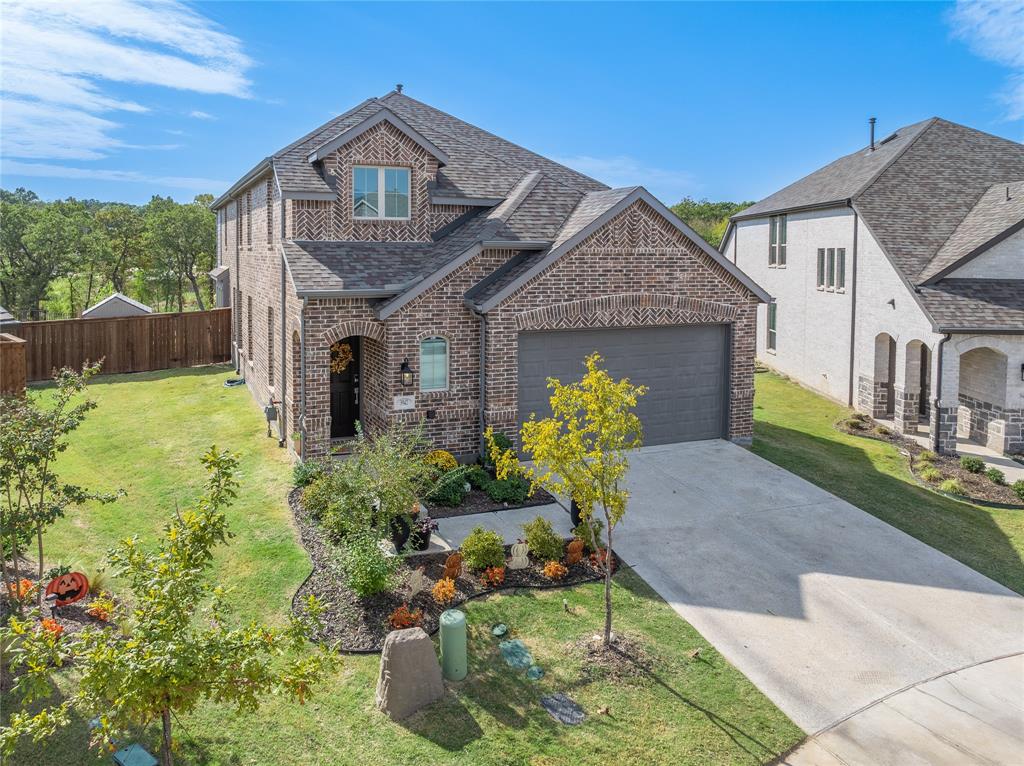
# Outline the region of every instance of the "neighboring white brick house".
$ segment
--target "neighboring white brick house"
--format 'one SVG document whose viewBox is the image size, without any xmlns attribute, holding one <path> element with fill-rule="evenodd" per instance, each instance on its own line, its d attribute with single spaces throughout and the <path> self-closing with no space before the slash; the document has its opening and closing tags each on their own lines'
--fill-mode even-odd
<svg viewBox="0 0 1024 766">
<path fill-rule="evenodd" d="M 928 430 L 937 449 L 955 452 L 957 432 L 1001 451 L 1024 453 L 1024 146 L 936 118 L 900 129 L 887 139 L 846 156 L 783 189 L 734 217 L 723 241 L 722 252 L 774 296 L 773 307 L 759 306 L 757 357 L 767 365 L 836 400 L 878 417 L 893 419 L 901 432 Z"/>
</svg>

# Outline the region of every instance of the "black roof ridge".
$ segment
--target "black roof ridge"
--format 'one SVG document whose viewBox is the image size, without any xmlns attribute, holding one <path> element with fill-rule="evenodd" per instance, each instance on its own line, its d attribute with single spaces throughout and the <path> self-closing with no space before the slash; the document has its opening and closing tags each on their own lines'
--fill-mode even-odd
<svg viewBox="0 0 1024 766">
<path fill-rule="evenodd" d="M 897 161 L 905 155 L 907 151 L 917 143 L 919 139 L 933 127 L 940 119 L 936 115 L 924 121 L 927 122 L 907 144 L 898 150 L 891 159 L 850 196 L 851 200 L 857 199 L 867 192 Z M 904 126 L 897 129 L 894 133 L 895 135 L 911 126 Z M 912 125 L 920 123 L 912 123 Z"/>
</svg>

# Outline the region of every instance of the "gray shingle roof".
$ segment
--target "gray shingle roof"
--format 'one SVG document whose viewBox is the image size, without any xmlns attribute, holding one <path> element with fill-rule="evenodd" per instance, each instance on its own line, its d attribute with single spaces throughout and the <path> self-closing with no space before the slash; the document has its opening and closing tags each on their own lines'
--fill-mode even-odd
<svg viewBox="0 0 1024 766">
<path fill-rule="evenodd" d="M 1024 180 L 1010 183 L 997 183 L 988 189 L 963 219 L 920 275 L 922 281 L 930 280 L 959 262 L 1024 220 Z"/>
<path fill-rule="evenodd" d="M 933 122 L 934 118 L 901 128 L 889 137 L 876 144 L 874 152 L 868 146 L 840 158 L 787 186 L 740 212 L 733 219 L 757 217 L 796 208 L 820 206 L 830 203 L 843 202 L 854 197 L 881 172 Z"/>
<path fill-rule="evenodd" d="M 606 188 L 603 184 L 584 175 L 399 93 L 391 93 L 381 98 L 369 100 L 330 121 L 272 156 L 272 162 L 283 193 L 323 193 L 332 189 L 307 158 L 313 150 L 384 109 L 389 109 L 419 133 L 447 154 L 449 161 L 439 172 L 438 187 L 463 196 L 504 196 L 526 171 L 538 170 L 565 186 L 583 191 Z"/>
<path fill-rule="evenodd" d="M 921 274 L 979 199 L 993 184 L 1024 178 L 1024 145 L 943 120 L 935 119 L 899 157 L 867 188 L 854 199 L 854 204 L 895 265 L 914 283 L 922 282 Z"/>
<path fill-rule="evenodd" d="M 1012 331 L 1024 333 L 1024 280 L 987 279 L 959 279 L 947 278 L 932 285 L 919 288 L 919 296 L 923 305 L 935 322 L 938 330 L 948 332 L 958 330 L 983 331 Z"/>
<path fill-rule="evenodd" d="M 559 232 L 552 247 L 558 247 L 571 238 L 639 187 L 624 187 L 624 188 L 596 191 L 587 193 L 579 202 Z"/>
<path fill-rule="evenodd" d="M 533 250 L 535 251 L 519 251 L 505 263 L 471 288 L 465 293 L 465 297 L 477 308 L 497 294 L 505 287 L 524 274 L 544 257 L 546 251 Z"/>
</svg>

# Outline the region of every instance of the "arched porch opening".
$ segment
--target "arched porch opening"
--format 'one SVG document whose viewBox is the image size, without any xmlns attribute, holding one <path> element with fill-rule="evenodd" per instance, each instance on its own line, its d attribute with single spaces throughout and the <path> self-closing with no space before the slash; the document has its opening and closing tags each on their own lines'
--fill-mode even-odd
<svg viewBox="0 0 1024 766">
<path fill-rule="evenodd" d="M 897 348 L 895 339 L 887 333 L 883 332 L 876 335 L 874 347 L 874 362 L 871 416 L 877 419 L 893 419 L 895 414 L 895 398 L 896 352 Z"/>
<path fill-rule="evenodd" d="M 1006 406 L 1008 362 L 1006 354 L 989 347 L 981 346 L 962 353 L 959 358 L 959 387 L 957 395 L 957 437 L 969 439 L 1001 453 L 1007 450 Z"/>
</svg>

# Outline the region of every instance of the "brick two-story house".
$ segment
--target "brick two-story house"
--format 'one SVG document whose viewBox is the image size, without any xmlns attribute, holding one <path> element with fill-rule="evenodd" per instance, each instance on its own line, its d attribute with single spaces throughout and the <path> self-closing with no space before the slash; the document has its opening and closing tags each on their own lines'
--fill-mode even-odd
<svg viewBox="0 0 1024 766">
<path fill-rule="evenodd" d="M 234 359 L 258 403 L 281 402 L 277 424 L 281 440 L 304 457 L 323 455 L 354 432 L 356 420 L 370 433 L 394 423 L 422 422 L 431 441 L 464 457 L 478 452 L 482 429 L 489 424 L 513 436 L 522 420 L 546 408 L 545 377 L 578 378 L 587 352 L 601 351 L 610 370 L 651 387 L 639 408 L 647 443 L 713 438 L 751 440 L 755 311 L 769 296 L 641 187 L 613 189 L 397 92 L 367 100 L 260 162 L 214 203 L 218 221 L 218 295 L 234 307 Z"/>
<path fill-rule="evenodd" d="M 872 128 L 870 143 L 783 188 L 733 217 L 722 244 L 722 252 L 772 294 L 774 301 L 759 312 L 758 356 L 768 365 L 833 398 L 893 424 L 899 432 L 927 437 L 937 451 L 957 452 L 958 439 L 976 441 L 998 452 L 1024 453 L 1024 145 L 935 117 L 900 129 L 875 142 Z"/>
</svg>

